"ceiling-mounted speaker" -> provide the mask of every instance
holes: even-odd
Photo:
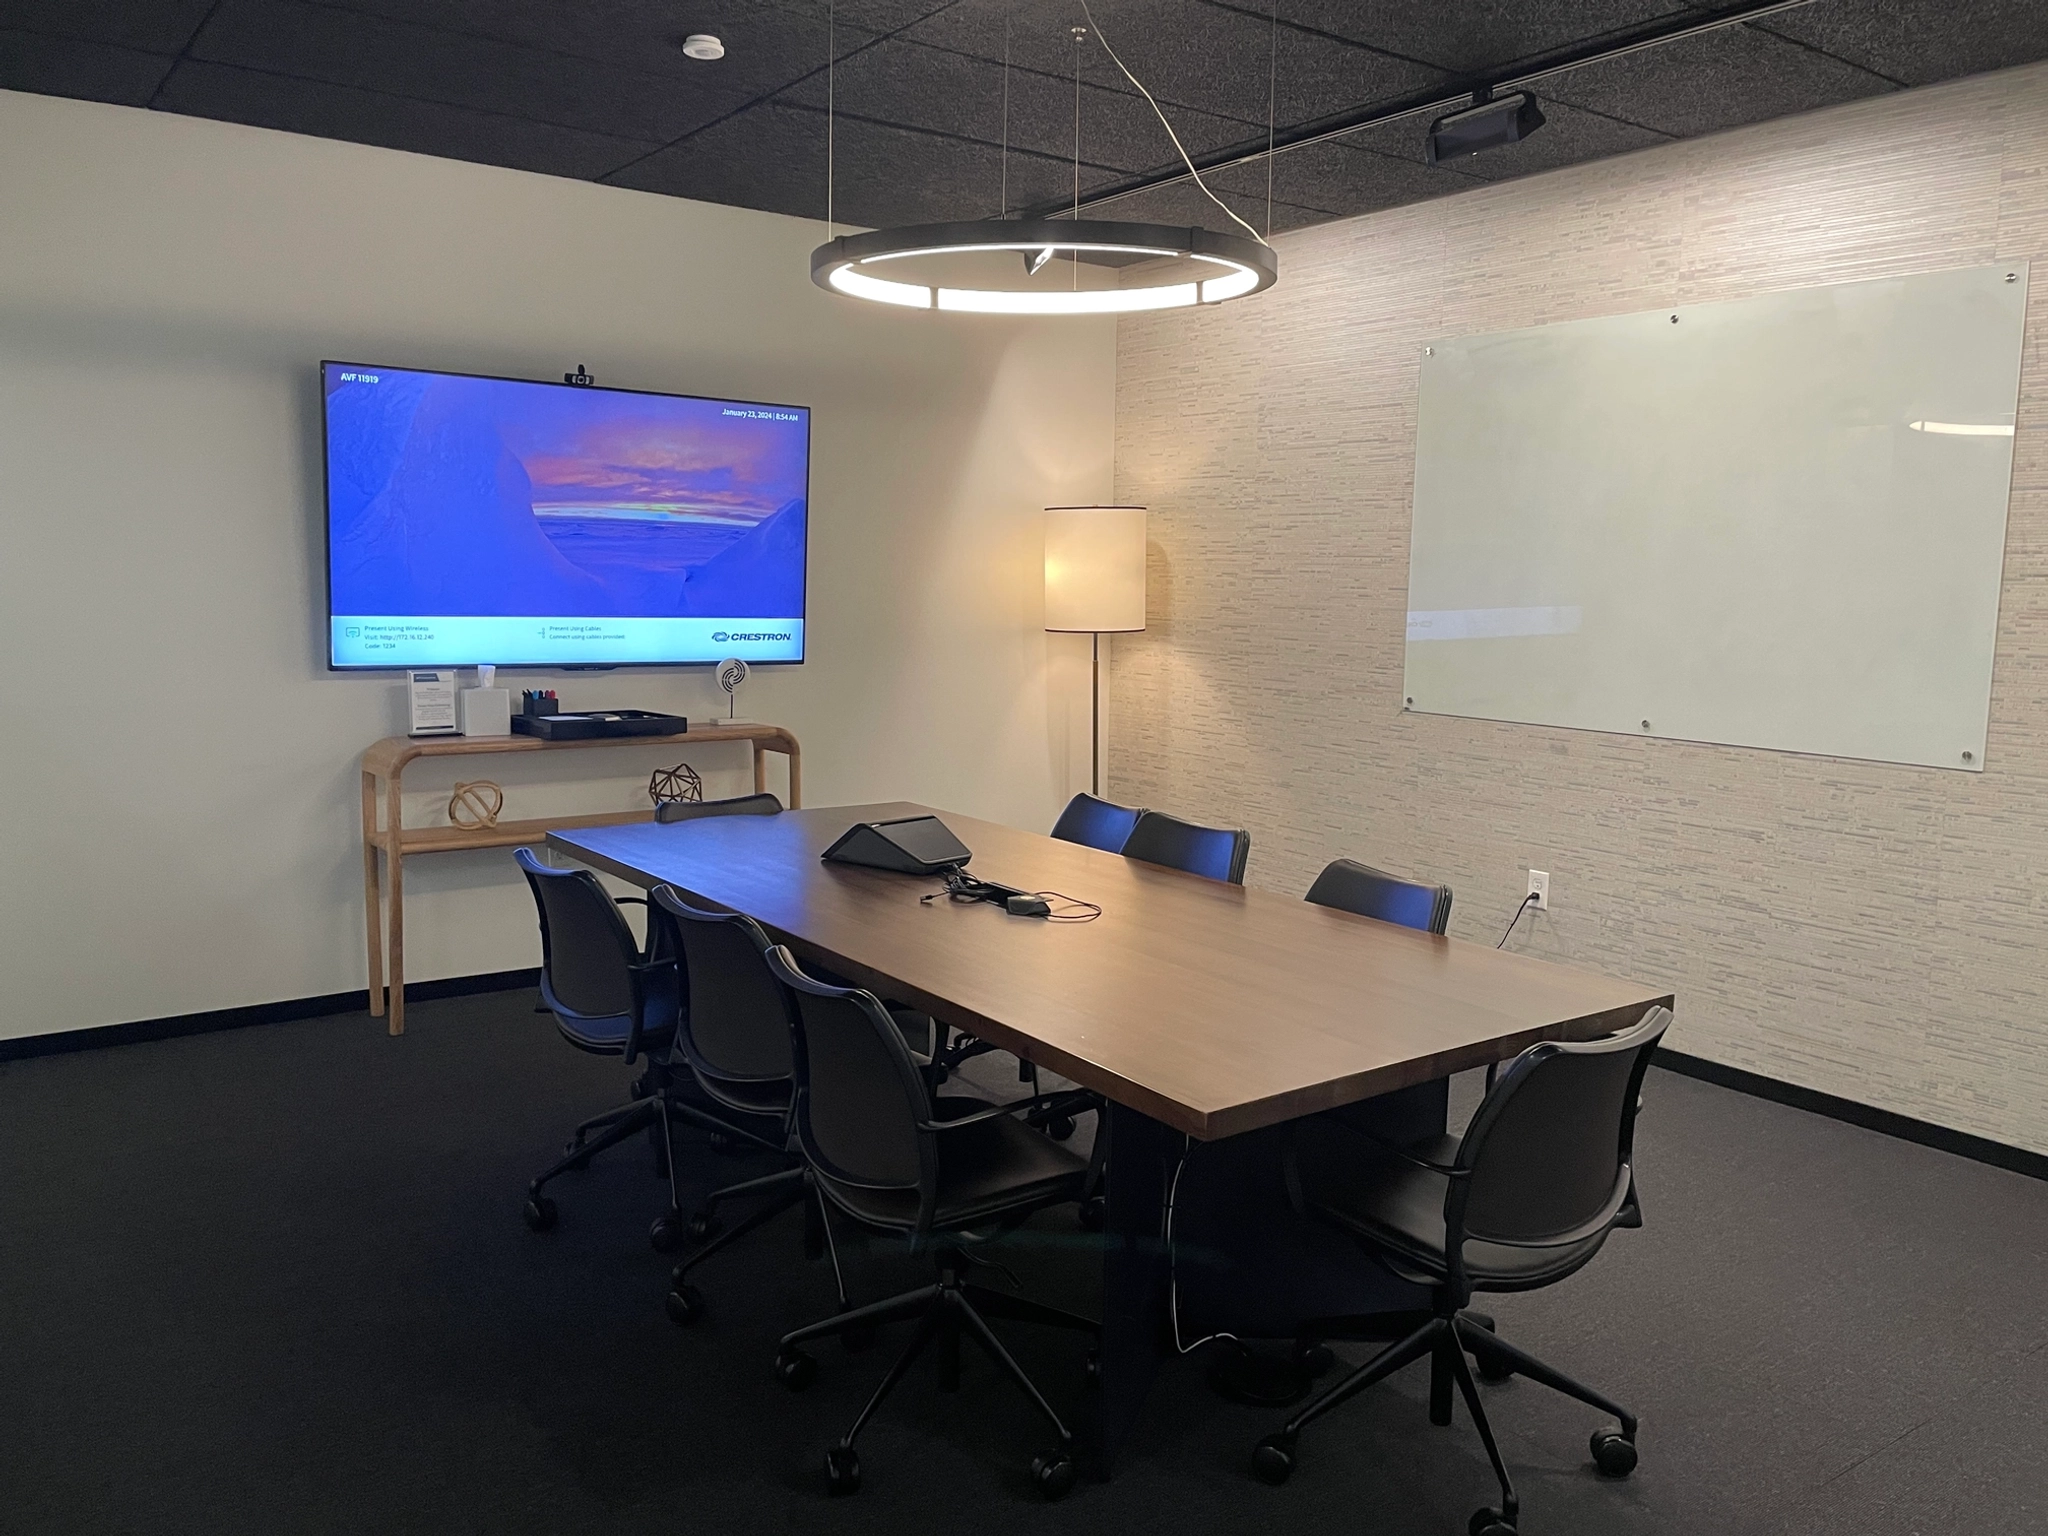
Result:
[[[1519,142],[1544,125],[1546,120],[1533,96],[1525,92],[1514,92],[1441,117],[1431,124],[1426,141],[1426,158],[1430,164],[1474,156],[1485,150]]]

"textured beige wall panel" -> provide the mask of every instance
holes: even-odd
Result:
[[[1281,236],[1283,282],[1264,298],[1214,311],[1127,317],[1119,331],[1117,496],[1152,507],[1151,627],[1113,643],[1109,693],[1112,794],[1253,831],[1252,883],[1300,892],[1327,859],[1345,854],[1454,885],[1453,933],[1493,942],[1522,895],[1529,866],[1552,872],[1554,912],[1519,930],[1518,947],[1677,990],[1677,1049],[2031,1149],[2048,1152],[2048,371],[2048,64],[1896,95]],[[1436,338],[2004,259],[2034,261],[1986,771],[1971,774],[1403,713],[1400,698],[1419,347]]]

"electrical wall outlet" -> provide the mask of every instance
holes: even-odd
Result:
[[[1547,911],[1550,907],[1549,874],[1545,871],[1530,869],[1528,879],[1528,895],[1537,898],[1531,904],[1535,910]]]

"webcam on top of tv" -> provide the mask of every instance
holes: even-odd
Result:
[[[574,386],[589,387],[595,384],[594,376],[586,371],[585,365],[579,363],[576,370],[572,373],[564,373],[563,378],[564,383]]]

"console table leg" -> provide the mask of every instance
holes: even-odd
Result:
[[[767,791],[766,760],[766,753],[762,744],[755,741],[752,745],[754,792],[758,794]]]
[[[783,750],[786,758],[789,786],[789,809],[800,809],[802,804],[800,749],[792,736]]]
[[[361,788],[367,956],[367,987],[370,1015],[376,1017],[384,1014],[383,948],[377,841],[377,809],[374,775],[364,771],[361,776]]]
[[[385,834],[387,853],[386,864],[388,884],[388,1033],[394,1037],[404,1032],[403,908],[400,779],[395,773],[387,782]]]

